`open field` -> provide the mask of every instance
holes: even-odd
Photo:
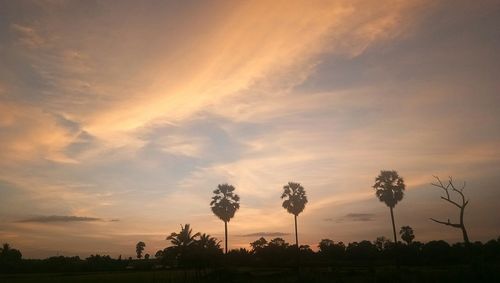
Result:
[[[271,282],[275,283],[286,282],[408,282],[500,282],[500,264],[495,265],[471,266],[409,267],[402,267],[399,273],[392,267],[358,267],[352,268],[344,267],[336,269],[323,268],[305,269],[301,271],[300,280],[296,271],[284,268],[246,268],[211,270],[184,270],[111,272],[42,274],[26,274],[0,275],[0,282],[11,283],[82,283],[91,282],[95,283],[114,282],[126,283],[131,282],[143,282],[162,283],[179,282],[183,283],[210,282]]]

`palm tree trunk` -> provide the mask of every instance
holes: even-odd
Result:
[[[393,232],[394,239],[394,243],[397,244],[396,230],[395,225],[394,217],[393,212],[393,207],[390,207],[391,218],[392,222]]]
[[[295,229],[296,249],[297,247],[297,268],[301,267],[300,266],[300,251],[298,239],[297,222],[297,215],[294,215]],[[297,270],[299,270],[298,268]]]
[[[295,233],[296,245],[298,249],[299,247],[298,243],[298,239],[297,224],[297,217],[298,216],[294,215],[295,225]]]
[[[227,227],[227,223],[228,222],[224,221],[225,225],[225,254],[227,254],[228,246],[228,236]]]

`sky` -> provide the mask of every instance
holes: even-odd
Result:
[[[229,224],[229,248],[244,247],[261,236],[293,239],[293,217],[281,207],[281,191],[288,180],[302,183],[310,200],[298,220],[300,242],[315,248],[321,239],[348,242],[392,236],[389,209],[376,198],[372,186],[380,170],[396,170],[406,180],[405,198],[395,207],[396,227],[411,225],[418,241],[442,239],[452,242],[461,241],[461,231],[432,222],[429,218],[458,220],[458,210],[441,199],[442,191],[430,185],[435,174],[445,180],[452,175],[457,185],[466,181],[465,193],[470,201],[464,220],[472,241],[486,241],[500,236],[498,209],[500,178],[500,7],[499,1],[124,1],[0,1],[0,240],[20,249],[26,258],[40,258],[56,255],[78,255],[103,254],[133,256],[137,241],[145,241],[147,252],[152,254],[170,244],[164,238],[185,224],[223,240],[224,224],[210,212],[210,199],[218,184],[231,183],[241,198],[240,208]]]

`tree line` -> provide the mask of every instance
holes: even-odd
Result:
[[[157,252],[154,256],[137,259],[120,257],[114,258],[107,255],[92,255],[86,258],[57,256],[44,259],[22,259],[20,252],[10,247],[5,250],[5,244],[0,253],[0,269],[1,273],[76,272],[105,271],[170,269],[175,268],[198,268],[239,267],[243,266],[252,267],[296,267],[297,262],[295,258],[297,250],[294,244],[290,244],[280,237],[269,239],[262,237],[250,243],[250,248],[232,249],[225,255],[219,241],[209,235],[200,233],[193,233],[191,226],[187,224],[182,226],[180,231],[169,235],[171,246]],[[500,237],[485,243],[478,242],[450,244],[441,240],[424,243],[408,239],[404,243],[400,241],[396,244],[384,237],[379,237],[372,241],[365,240],[351,243],[336,242],[330,239],[322,239],[317,245],[317,251],[312,250],[309,245],[301,245],[299,249],[301,266],[305,268],[311,267],[340,268],[344,267],[367,266],[374,267],[392,265],[396,254],[401,265],[406,266],[442,266],[471,264],[475,265],[496,264],[500,263]],[[406,235],[403,226],[399,233],[402,239]]]

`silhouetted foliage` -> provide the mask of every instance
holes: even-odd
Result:
[[[108,255],[103,255],[95,254],[97,255],[92,255],[89,257],[85,259],[84,267],[84,271],[99,271],[112,270],[116,268],[116,260],[114,260]]]
[[[11,248],[11,247],[8,243],[4,243],[0,249],[0,260],[9,261],[18,261],[22,259],[22,255],[20,251],[16,249]]]
[[[336,243],[333,241],[329,239],[322,239],[318,245],[320,255],[324,257],[325,258],[333,260],[340,260],[344,258],[346,248],[343,242],[340,242]]]
[[[434,219],[435,218],[429,218],[434,222],[445,225],[455,228],[461,229],[463,237],[464,243],[469,243],[469,239],[466,228],[465,229],[464,218],[465,209],[469,202],[469,200],[466,200],[465,196],[462,191],[465,189],[466,183],[464,182],[461,188],[457,189],[453,182],[452,176],[450,176],[447,184],[445,186],[442,182],[438,176],[434,176],[438,183],[430,183],[434,186],[439,188],[443,190],[446,196],[441,196],[441,200],[442,199],[458,208],[460,212],[459,217],[459,223],[451,223],[449,218],[446,222]],[[460,196],[460,200],[461,201],[457,202],[451,199],[450,192],[450,188],[454,192]]]
[[[378,248],[369,241],[365,240],[358,243],[358,242],[349,243],[346,249],[346,252],[348,259],[355,260],[360,260],[364,261],[369,260],[375,260],[378,254]]]
[[[388,249],[391,244],[390,240],[383,236],[379,237],[378,236],[374,242],[375,247],[376,246],[379,251],[383,251],[387,249]]]
[[[375,190],[377,198],[382,202],[384,202],[390,209],[393,230],[394,242],[397,243],[396,231],[393,210],[397,203],[403,199],[405,187],[404,180],[400,177],[396,171],[388,171],[382,170],[380,175],[376,177],[373,187]]]
[[[341,242],[336,243],[328,239],[323,239],[318,243],[319,251],[315,252],[306,245],[300,247],[302,265],[309,268],[332,266],[349,269],[358,266],[385,267],[397,249],[403,265],[412,266],[458,266],[462,269],[464,265],[485,269],[500,264],[500,239],[491,240],[484,244],[480,242],[468,243],[458,243],[451,245],[443,241],[431,241],[424,244],[414,240],[408,244],[395,244],[382,237],[378,237],[375,242],[363,241],[350,243],[346,246]],[[43,260],[23,259],[19,256],[5,257],[6,253],[13,250],[10,246],[6,249],[2,248],[0,259],[0,271],[4,273],[22,272],[77,272],[135,270],[149,270],[155,268],[174,268],[178,266],[184,268],[201,268],[221,266],[221,259],[224,255],[218,244],[217,240],[205,234],[203,241],[199,235],[193,239],[193,232],[188,232],[192,241],[187,240],[186,249],[183,255],[179,254],[181,244],[158,251],[155,258],[147,260],[129,260],[114,259],[107,255],[92,255],[83,260],[78,257],[51,257]],[[295,263],[293,259],[296,249],[294,245],[289,245],[283,238],[274,238],[269,241],[261,238],[251,243],[252,250],[240,249],[231,250],[225,255],[228,266],[241,267],[293,267]],[[182,226],[182,230],[186,230],[186,226]],[[174,233],[178,235],[183,233]]]
[[[399,233],[401,237],[401,239],[407,243],[409,245],[413,241],[415,237],[413,229],[409,226],[402,226]]]
[[[236,212],[239,208],[239,201],[240,199],[238,195],[234,193],[235,189],[232,185],[226,184],[220,184],[217,189],[213,191],[214,195],[210,204],[212,210],[214,214],[224,222],[225,228],[225,254],[228,250],[228,237],[227,224],[234,216]]]
[[[173,232],[167,238],[173,246],[167,248],[156,252],[155,257],[159,259],[161,263],[170,266],[196,267],[209,266],[211,263],[216,264],[222,252],[220,246],[220,241],[213,237],[207,234],[193,233],[189,224],[182,226],[181,224],[181,231],[178,233]]]
[[[228,263],[233,266],[250,266],[254,265],[255,260],[255,254],[251,254],[253,253],[244,248],[239,248],[241,249],[233,249],[228,252],[225,256]]]
[[[191,246],[192,245],[194,245],[196,241],[196,237],[197,237],[201,234],[199,233],[192,234],[192,229],[190,228],[190,224],[184,224],[186,225],[181,225],[181,229],[179,233],[173,232],[165,239],[169,240],[176,247],[182,248],[184,249]]]
[[[268,243],[266,239],[262,237],[257,240],[249,244],[252,248],[252,253],[255,254],[259,253],[260,251],[266,247]]]
[[[142,258],[142,254],[146,245],[144,242],[141,241],[136,244],[136,254],[138,259]]]
[[[446,262],[450,257],[450,246],[447,242],[440,240],[438,241],[431,241],[425,244],[422,249],[422,255],[425,261],[429,263],[435,263]]]
[[[181,225],[181,229],[179,233],[173,232],[165,239],[169,240],[173,246],[166,249],[168,250],[163,252],[166,254],[174,254],[177,260],[184,261],[188,256],[191,247],[195,245],[197,236],[200,236],[200,233],[193,234],[189,224],[184,224],[186,225]]]
[[[15,267],[16,266],[20,264],[22,259],[22,255],[20,251],[16,249],[11,248],[11,247],[8,243],[4,243],[0,249],[0,271],[6,271],[14,269]]]

